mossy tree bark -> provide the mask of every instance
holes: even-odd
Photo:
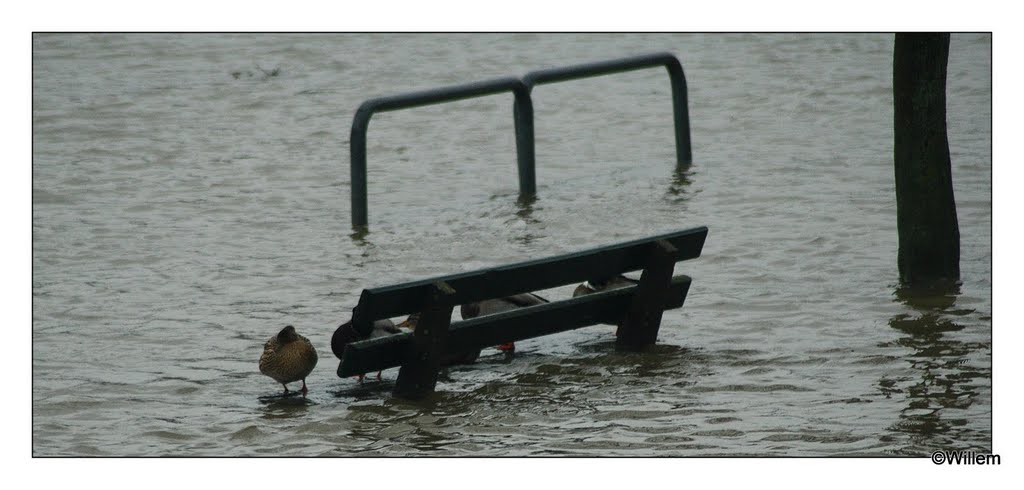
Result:
[[[946,74],[950,37],[948,33],[896,33],[893,72],[895,145],[894,156],[898,235],[899,239],[898,266],[901,280],[905,286],[921,286],[941,280],[959,281],[959,232],[952,184],[951,165],[946,128]]]

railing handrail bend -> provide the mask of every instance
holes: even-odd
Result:
[[[455,101],[512,91],[514,97],[514,116],[520,197],[534,196],[536,189],[533,107],[530,93],[535,85],[545,84],[662,66],[668,70],[672,89],[677,165],[685,165],[692,162],[686,80],[681,64],[672,53],[660,52],[624,58],[532,71],[520,78],[506,77],[365,100],[356,111],[350,135],[351,162],[352,222],[354,228],[366,227],[368,223],[367,199],[366,136],[370,119],[375,113]]]
[[[532,91],[534,86],[656,67],[664,66],[668,72],[672,89],[675,135],[678,166],[692,163],[686,80],[682,66],[677,57],[668,51],[647,54],[610,60],[532,71],[522,77],[524,84]]]
[[[370,99],[362,103],[355,113],[350,135],[351,162],[350,167],[352,198],[352,227],[365,227],[368,223],[367,197],[366,136],[370,119],[376,113],[455,101],[509,92],[514,94],[517,158],[519,167],[520,191],[532,195],[535,191],[533,128],[533,110],[529,90],[521,80],[513,77],[495,79]],[[519,114],[528,114],[520,118]]]

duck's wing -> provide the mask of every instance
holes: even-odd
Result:
[[[303,336],[299,335],[299,339],[303,344],[303,356],[310,372],[317,363],[318,361],[318,355],[313,345],[309,339]]]
[[[263,351],[263,355],[268,355],[268,353],[272,353],[276,350],[277,342],[277,336],[272,337],[265,343]]]
[[[474,318],[480,315],[481,307],[480,302],[472,303],[460,305],[460,313],[463,320]]]
[[[585,282],[578,285],[574,290],[572,296],[574,298],[585,295],[595,292],[595,290],[589,286],[589,282]]]
[[[269,375],[269,371],[270,365],[273,361],[277,343],[276,335],[266,342],[264,346],[263,352],[260,357],[259,366],[261,373]]]
[[[460,310],[463,320],[468,319],[483,315],[489,315],[513,309],[538,305],[548,303],[549,301],[537,295],[530,293],[523,293],[496,299],[485,300],[480,302],[461,305]]]
[[[607,282],[606,289],[615,289],[639,284],[639,280],[630,278],[622,275],[619,275],[612,279]]]
[[[404,332],[389,319],[384,319],[382,320],[378,320],[373,323],[373,329],[371,332],[370,338],[374,338],[396,334]]]
[[[538,305],[548,303],[549,301],[532,293],[525,293],[506,297],[501,299],[517,307],[525,307]]]

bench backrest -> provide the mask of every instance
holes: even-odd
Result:
[[[514,342],[602,323],[617,323],[628,310],[634,295],[638,294],[639,285],[625,287],[530,307],[511,310],[499,313],[451,323],[447,335],[446,350],[450,352],[462,352],[509,342]],[[351,343],[346,346],[337,371],[339,377],[347,377],[403,365],[414,353],[413,333],[402,333],[383,337]],[[681,275],[673,278],[665,296],[663,309],[674,309],[682,306],[691,283],[691,277]]]
[[[602,323],[620,324],[616,344],[630,349],[654,344],[663,310],[682,307],[692,279],[684,275],[672,277],[674,262],[699,257],[708,231],[705,226],[548,258],[384,287],[364,290],[353,316],[352,324],[413,313],[421,313],[420,327],[415,334],[406,333],[347,343],[341,352],[335,351],[341,358],[337,375],[344,377],[402,365],[395,391],[406,396],[420,396],[433,389],[440,360],[447,352],[463,352]],[[605,279],[640,269],[644,271],[638,284],[450,323],[453,306],[585,281]]]
[[[708,232],[706,227],[688,229],[557,256],[462,273],[409,282],[391,286],[364,289],[352,317],[353,328],[364,335],[370,332],[374,320],[397,317],[422,311],[431,299],[434,284],[444,282],[455,291],[449,298],[455,304],[464,304],[546,289],[589,280],[607,279],[623,273],[636,271],[646,267],[653,248],[660,240],[674,247],[671,258],[675,262],[699,257]]]

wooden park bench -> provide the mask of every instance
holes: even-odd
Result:
[[[617,347],[628,350],[641,350],[655,343],[664,310],[682,307],[692,279],[686,275],[672,276],[675,262],[699,257],[708,231],[706,227],[699,227],[563,255],[389,286],[364,289],[352,315],[351,327],[363,335],[369,335],[373,321],[416,313],[421,313],[416,331],[350,343],[344,347],[337,373],[342,378],[401,366],[393,394],[405,398],[421,398],[434,391],[442,360],[447,352],[463,352],[603,323],[618,324]],[[638,270],[643,270],[638,284],[548,303],[455,322],[450,320],[455,306],[588,281],[598,281]]]

